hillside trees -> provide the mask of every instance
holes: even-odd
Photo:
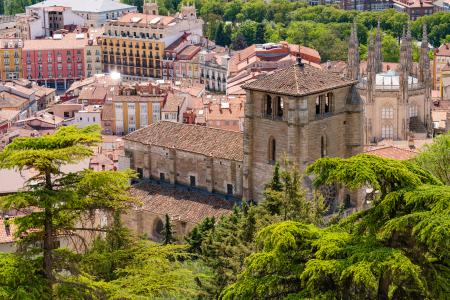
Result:
[[[307,171],[315,175],[314,185],[318,186],[336,182],[350,189],[372,187],[375,192],[373,205],[367,210],[354,214],[337,224],[323,228],[291,221],[270,225],[257,233],[257,251],[248,257],[245,266],[236,283],[229,286],[221,295],[222,299],[312,298],[343,299],[447,299],[450,292],[449,238],[450,226],[450,189],[426,171],[411,162],[396,161],[367,155],[359,155],[348,159],[324,158],[313,163]]]
[[[425,145],[423,150],[420,153],[414,160],[423,168],[427,170],[441,180],[445,184],[450,186],[450,132],[439,136],[435,138],[433,143],[429,145]]]

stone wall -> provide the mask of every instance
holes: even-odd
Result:
[[[195,176],[195,187],[221,194],[228,194],[228,185],[232,185],[233,193],[233,197],[242,198],[242,174],[243,166],[242,162],[211,157],[200,154],[184,151],[173,148],[169,148],[152,145],[152,146],[126,140],[125,141],[126,156],[130,158],[130,167],[138,172],[141,171],[144,178],[152,178],[158,180],[162,180],[174,184],[191,185],[191,176]]]
[[[141,209],[137,210],[133,209],[122,215],[122,220],[125,226],[130,229],[138,236],[161,242],[163,237],[161,233],[165,222],[165,215],[155,213]],[[196,224],[182,221],[175,219],[171,219],[171,223],[175,232],[175,236],[178,241],[182,241],[184,236],[185,236],[194,228]]]

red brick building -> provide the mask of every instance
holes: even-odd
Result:
[[[38,84],[53,88],[60,90],[66,90],[75,80],[79,80],[85,78],[85,72],[84,49],[88,42],[87,36],[82,33],[71,33],[64,35],[54,35],[53,39],[28,40],[24,41],[24,45],[22,59],[24,77],[30,80],[36,81]]]

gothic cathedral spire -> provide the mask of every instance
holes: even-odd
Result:
[[[425,23],[423,27],[422,43],[421,44],[418,76],[419,82],[423,85],[425,92],[424,107],[424,111],[427,112],[424,116],[423,120],[428,130],[428,133],[431,133],[432,124],[431,123],[431,118],[427,117],[429,116],[428,112],[431,111],[431,107],[432,97],[431,93],[432,87],[432,78],[430,66],[429,50],[428,45],[427,28]]]
[[[377,30],[376,34],[375,47],[375,73],[381,73],[383,70],[383,66],[382,47],[382,42],[380,25],[380,21],[378,20]]]
[[[410,32],[408,28],[408,33],[405,33],[405,29],[401,40],[400,51],[400,68],[399,81],[400,101],[405,103],[408,102],[408,87],[410,71],[411,71],[410,66],[410,61],[409,57],[411,54],[411,46],[409,41]]]
[[[367,102],[370,103],[374,100],[373,96],[375,88],[376,80],[376,64],[375,58],[376,60],[376,54],[375,39],[372,35],[371,37],[370,35],[369,40],[368,54],[367,61]]]
[[[354,80],[358,80],[359,78],[360,59],[359,52],[359,45],[357,33],[357,26],[356,19],[355,17],[353,24],[349,41],[348,56],[348,62],[347,77]]]

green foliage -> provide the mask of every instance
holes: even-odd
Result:
[[[307,171],[315,175],[315,186],[336,182],[351,189],[370,186],[378,191],[379,197],[369,209],[350,216],[336,225],[320,228],[298,222],[289,221],[271,225],[259,231],[256,240],[256,251],[246,259],[244,268],[237,280],[222,292],[221,299],[265,299],[270,298],[283,299],[447,299],[450,294],[450,242],[450,187],[442,185],[431,175],[410,162],[390,160],[368,155],[360,155],[347,159],[322,158],[311,165]]]
[[[32,300],[45,299],[50,299],[49,293],[47,289],[47,283],[40,269],[40,262],[37,260],[29,260],[13,254],[8,254],[0,253],[0,299],[10,300],[15,299],[28,299]]]
[[[280,169],[280,165],[276,163],[272,180],[267,184],[264,195],[265,199],[261,205],[257,206],[243,202],[242,207],[235,207],[230,215],[224,216],[214,224],[214,220],[206,220],[194,228],[186,240],[189,245],[188,248],[190,252],[199,256],[214,272],[214,279],[212,288],[207,291],[212,296],[217,297],[225,286],[236,281],[236,275],[242,271],[246,259],[256,248],[256,233],[265,227],[283,220],[301,220],[307,223],[321,224],[323,219],[323,213],[325,209],[322,198],[316,197],[311,201],[306,200],[304,191],[300,183],[302,177],[297,168],[290,166],[284,169]]]
[[[172,225],[170,221],[170,218],[167,213],[165,216],[165,220],[164,227],[162,232],[163,238],[163,243],[164,245],[171,244],[176,240],[174,235],[175,233],[175,232]]]
[[[207,217],[199,224],[195,227],[193,229],[185,238],[188,245],[188,251],[191,253],[200,254],[201,252],[201,245],[202,243],[209,231],[213,229],[216,221],[214,217]]]
[[[205,294],[197,283],[204,284],[208,280],[207,270],[198,262],[189,261],[189,256],[184,253],[184,246],[173,245],[161,246],[147,242],[141,244],[132,262],[125,267],[116,271],[117,275],[117,279],[109,282],[106,286],[109,299],[192,299]]]
[[[382,41],[382,50],[383,60],[386,62],[399,62],[400,54],[400,47],[398,42],[396,38],[389,34],[383,34]]]
[[[419,165],[424,169],[427,170],[442,181],[445,185],[450,185],[450,133],[446,133],[435,138],[432,144],[426,145],[419,155],[415,158],[415,162]]]
[[[78,129],[72,126],[60,128],[55,134],[32,138],[17,138],[0,152],[0,168],[15,168],[19,170],[30,169],[37,174],[28,181],[23,191],[0,198],[0,206],[2,210],[25,209],[30,213],[14,219],[17,229],[15,234],[18,242],[20,253],[32,261],[39,260],[42,264],[42,272],[45,276],[49,285],[48,290],[52,290],[53,285],[57,283],[62,284],[58,275],[61,270],[72,269],[71,265],[74,259],[73,254],[63,249],[55,249],[55,241],[60,239],[71,240],[76,248],[85,251],[88,245],[82,233],[89,231],[108,231],[108,228],[94,228],[83,226],[83,221],[95,215],[95,211],[99,210],[106,214],[111,214],[117,218],[117,213],[127,207],[133,200],[127,195],[126,191],[129,187],[129,179],[134,176],[133,172],[118,172],[108,171],[96,172],[89,170],[66,174],[61,171],[61,166],[77,162],[92,155],[91,147],[101,140],[99,127],[95,126]]]

